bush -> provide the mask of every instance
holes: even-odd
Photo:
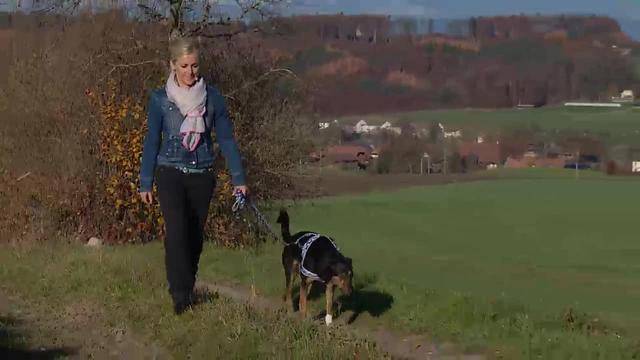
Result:
[[[376,168],[378,173],[410,173],[419,172],[421,159],[426,149],[426,143],[419,139],[410,135],[403,134],[396,137],[391,137],[387,143],[383,147],[378,160]]]
[[[376,164],[376,172],[379,174],[386,174],[390,173],[393,159],[393,155],[390,152],[386,151],[381,154],[380,155]]]
[[[92,17],[16,16],[15,41],[23,44],[12,58],[8,84],[8,120],[1,123],[0,164],[5,170],[0,188],[0,204],[11,204],[11,210],[0,219],[2,239],[29,232],[38,235],[53,231],[86,237],[98,235],[113,243],[150,241],[161,235],[162,221],[157,206],[149,208],[139,203],[137,191],[139,162],[146,122],[146,99],[149,90],[163,85],[167,72],[167,28],[163,25],[129,21],[117,11]],[[295,196],[294,180],[300,170],[297,164],[310,150],[306,140],[313,124],[296,116],[303,105],[304,90],[294,78],[286,78],[256,51],[255,43],[248,36],[233,41],[213,40],[202,43],[201,56],[205,59],[203,75],[225,95],[245,164],[249,185],[255,198],[266,201]],[[231,192],[228,174],[221,170],[208,226],[210,237],[224,246],[240,246],[253,241],[246,227],[236,225],[230,213]],[[36,223],[41,224],[37,231],[33,230]]]

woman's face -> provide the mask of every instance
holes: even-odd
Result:
[[[191,86],[195,84],[198,78],[199,63],[198,62],[198,53],[194,51],[194,53],[182,55],[182,56],[175,60],[175,62],[171,62],[171,67],[173,71],[175,71],[178,83],[181,86],[187,87]]]

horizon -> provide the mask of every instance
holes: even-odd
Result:
[[[283,0],[280,5],[274,6],[283,16],[306,14],[315,15],[344,13],[346,15],[380,15],[425,17],[437,19],[454,19],[474,17],[510,16],[524,14],[529,16],[542,15],[593,15],[635,20],[640,20],[640,0],[612,0],[608,3],[600,0],[564,0],[561,5],[557,0],[541,0],[515,3],[508,0],[486,0],[480,4],[475,0],[371,0],[364,2],[353,0]],[[0,12],[12,12],[18,10],[18,3],[23,10],[33,8],[33,3],[39,0],[0,0]],[[219,8],[227,10],[238,7],[236,0],[217,0],[213,5]],[[131,7],[136,6],[138,2],[134,0],[117,0],[117,6]],[[91,2],[93,6],[100,5],[100,0]],[[107,6],[112,6],[114,2],[108,1]]]
[[[614,0],[607,2],[596,0],[565,0],[560,3],[556,0],[541,0],[526,2],[516,2],[505,0],[488,0],[481,3],[474,0],[370,0],[366,2],[350,0],[289,0],[285,2],[290,5],[286,8],[289,13],[307,14],[322,13],[337,13],[342,12],[349,15],[362,14],[379,14],[397,16],[407,15],[424,16],[434,18],[466,18],[474,16],[488,16],[517,15],[522,13],[534,15],[539,14],[551,15],[570,14],[602,15],[617,18],[640,20],[640,1],[634,0]]]
[[[533,2],[521,2],[515,3],[505,0],[489,0],[480,4],[473,0],[451,0],[446,2],[439,0],[371,0],[364,3],[352,0],[284,0],[283,4],[274,8],[280,16],[287,17],[301,15],[370,15],[389,16],[393,18],[411,18],[441,20],[448,20],[467,19],[473,17],[520,16],[558,16],[562,15],[581,16],[589,16],[593,15],[609,17],[617,21],[623,31],[635,40],[640,40],[640,0],[614,0],[606,5],[604,1],[588,0],[566,0],[561,4],[552,0],[540,0]],[[34,0],[21,0],[21,10],[16,7],[18,2],[14,0],[0,0],[0,12],[28,11],[32,7]],[[238,10],[237,3],[232,0],[219,0],[216,6],[222,13],[234,17]],[[118,5],[129,8],[136,6],[137,2],[130,0],[120,0]],[[91,3],[95,6],[99,1]]]

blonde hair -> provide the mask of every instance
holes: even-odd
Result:
[[[184,55],[194,54],[198,52],[198,45],[196,40],[189,37],[185,37],[177,36],[170,40],[169,45],[170,58],[171,62],[175,63],[177,59]]]

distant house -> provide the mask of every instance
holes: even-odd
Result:
[[[338,121],[339,120],[335,119],[331,122],[320,122],[318,125],[320,130],[328,129],[332,124],[334,125],[338,125]]]
[[[484,168],[484,169],[491,168],[502,164],[503,159],[500,145],[496,143],[483,142],[479,143],[475,142],[464,142],[459,145],[458,151],[460,155],[464,160],[467,167]]]
[[[376,131],[381,127],[373,125],[368,125],[366,121],[364,120],[359,120],[354,127],[354,132],[361,134],[366,133],[372,133]]]
[[[447,131],[441,123],[437,123],[440,128],[443,134],[444,138],[461,138],[462,136],[462,131],[460,130]]]
[[[354,144],[349,144],[345,145],[337,145],[328,147],[323,154],[324,161],[332,163],[347,163],[362,162],[364,158],[367,160],[371,158],[372,151],[370,147]]]
[[[380,130],[388,131],[394,133],[398,135],[402,134],[402,129],[399,127],[393,127],[391,123],[387,121],[387,122],[380,126]]]
[[[619,96],[613,97],[610,99],[614,102],[632,102],[636,99],[635,98],[633,90],[623,90],[620,94]]]
[[[634,99],[634,92],[631,90],[626,90],[622,91],[620,96],[622,100],[623,99],[627,99],[632,100]]]
[[[444,137],[447,138],[460,138],[462,137],[462,133],[461,130],[456,130],[454,131],[445,131],[444,133]]]

